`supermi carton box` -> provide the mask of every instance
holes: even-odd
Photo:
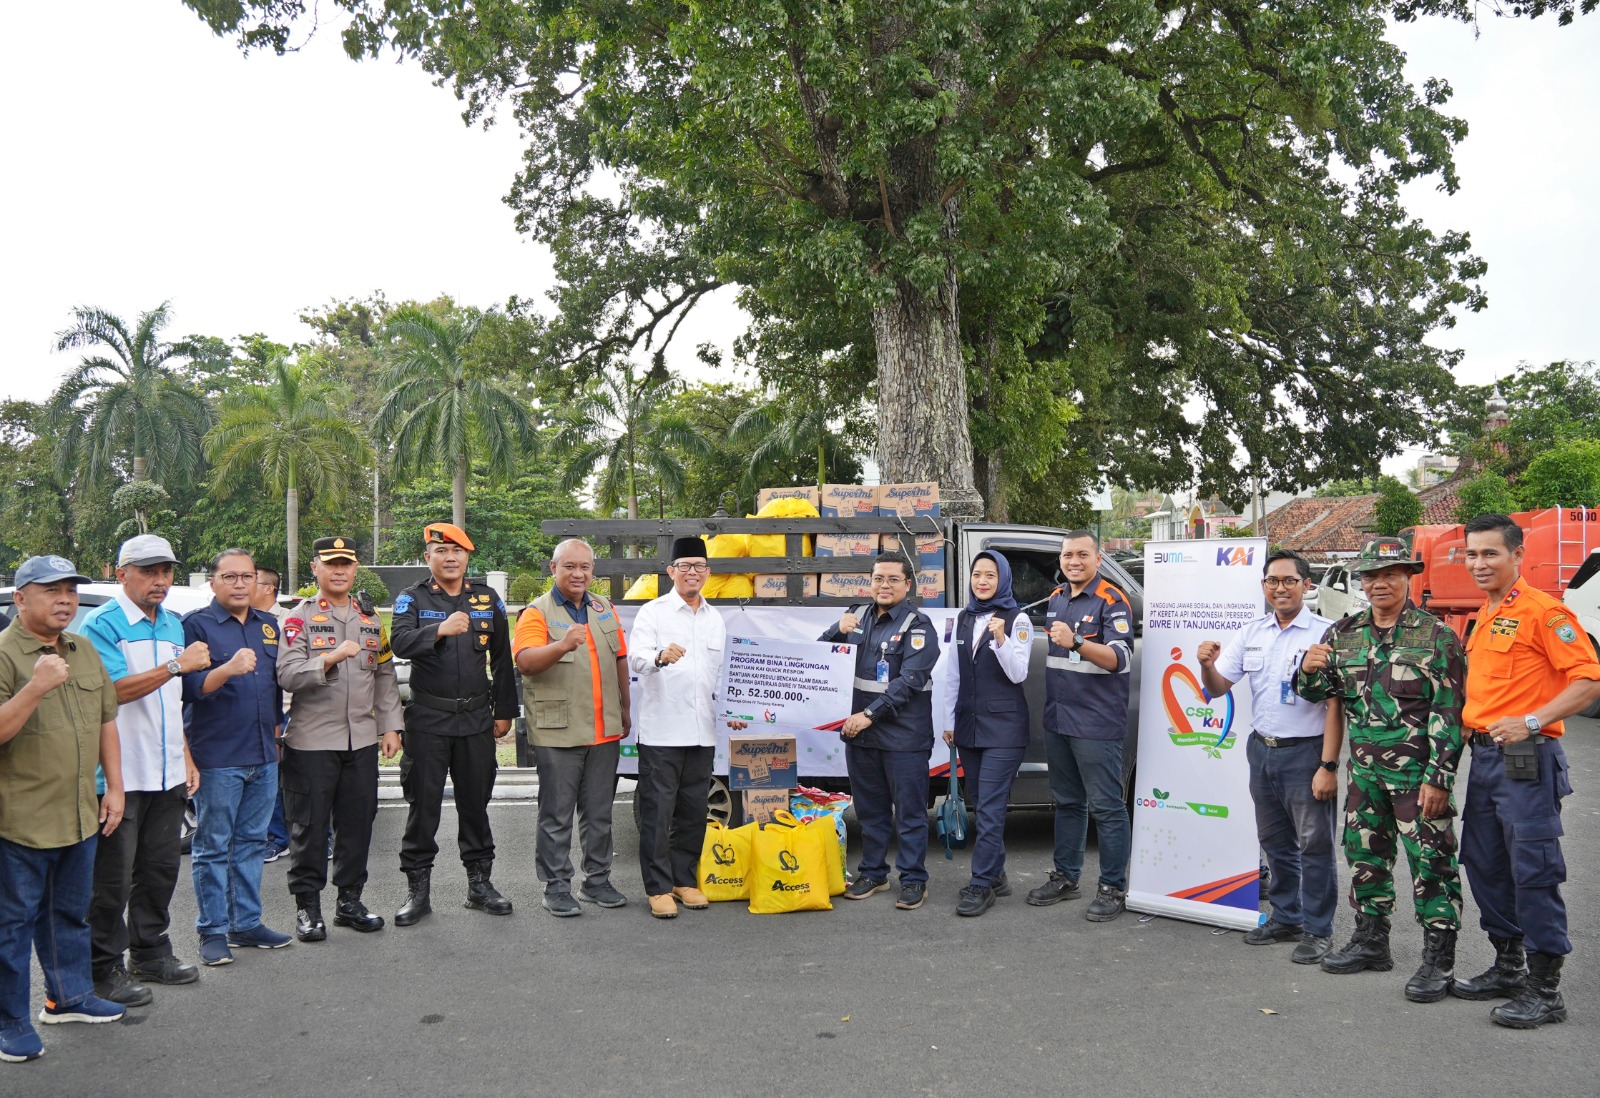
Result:
[[[822,575],[821,584],[821,592],[822,596],[859,599],[868,603],[872,600],[871,573],[830,573]]]
[[[819,496],[818,489],[814,486],[794,486],[790,487],[764,488],[759,490],[757,496],[757,512],[773,499],[782,498],[803,498],[815,508],[819,502]]]
[[[868,518],[877,517],[879,504],[879,487],[874,485],[847,485],[827,484],[822,486],[819,509],[822,518]]]
[[[742,797],[745,822],[768,823],[772,822],[776,812],[789,810],[792,790],[788,788],[782,789],[751,789],[743,792]]]
[[[879,485],[878,512],[880,516],[889,517],[897,516],[906,517],[916,515],[940,517],[938,482]]]
[[[916,563],[919,568],[943,570],[946,562],[946,543],[943,534],[931,534],[915,536],[916,554]],[[900,553],[903,549],[899,535],[891,534],[880,535],[880,551]]]
[[[729,769],[729,788],[736,790],[786,790],[798,785],[797,742],[793,735],[731,735],[728,741]]]
[[[932,570],[916,572],[917,590],[920,604],[925,607],[941,608],[946,606],[946,578],[943,570]]]
[[[814,552],[817,557],[848,557],[852,556],[871,557],[878,553],[879,535],[868,533],[862,534],[817,535]]]
[[[756,574],[754,578],[753,598],[786,598],[788,575],[784,574]],[[818,595],[819,584],[818,575],[802,575],[802,597],[814,597]]]

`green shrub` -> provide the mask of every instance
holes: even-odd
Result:
[[[523,604],[530,602],[542,594],[545,587],[543,579],[535,573],[521,572],[513,577],[508,587],[508,602]]]

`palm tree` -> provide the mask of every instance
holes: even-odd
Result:
[[[749,453],[748,464],[742,485],[748,490],[774,465],[814,456],[818,490],[828,479],[828,464],[845,456],[846,442],[829,426],[829,411],[820,401],[807,402],[793,395],[781,396],[777,399],[746,411],[735,420],[729,432],[730,441],[756,443]]]
[[[686,486],[685,466],[677,453],[705,454],[710,448],[687,417],[663,409],[659,402],[669,387],[649,376],[636,379],[626,363],[621,370],[608,371],[579,394],[557,414],[558,427],[549,444],[567,455],[562,490],[577,491],[594,475],[596,503],[606,511],[625,503],[629,519],[638,519],[639,480],[642,474],[660,486],[662,496],[682,494]]]
[[[415,307],[397,310],[385,328],[394,345],[394,360],[381,381],[389,391],[375,416],[373,434],[392,443],[397,474],[412,475],[443,461],[452,473],[452,522],[464,527],[466,483],[474,450],[486,465],[492,478],[506,480],[515,475],[519,459],[537,445],[530,403],[497,383],[470,375],[464,352],[479,329],[482,316],[470,314],[443,319]]]
[[[259,477],[270,491],[285,497],[287,558],[285,590],[294,591],[298,561],[300,489],[337,499],[343,492],[351,474],[372,458],[366,438],[332,402],[333,388],[317,376],[315,357],[291,364],[285,355],[276,355],[267,363],[272,381],[266,386],[236,390],[224,398],[218,423],[206,438],[206,452],[213,463],[216,487],[225,490]]]
[[[65,379],[50,401],[49,414],[60,425],[79,420],[84,428],[57,454],[64,474],[82,458],[82,468],[90,483],[99,483],[123,453],[129,457],[134,482],[152,477],[167,482],[198,472],[202,459],[202,442],[210,422],[210,412],[202,396],[182,383],[166,364],[174,357],[192,355],[196,348],[188,341],[165,343],[158,336],[170,318],[170,303],[141,314],[132,333],[121,318],[105,310],[81,307],[74,310],[75,325],[57,334],[57,350],[104,347],[112,353],[87,356]]]

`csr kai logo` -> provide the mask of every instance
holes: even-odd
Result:
[[[722,866],[730,866],[735,864],[736,854],[732,846],[720,843],[715,843],[712,848],[712,853],[715,864]]]
[[[778,853],[778,867],[786,873],[798,873],[801,867],[798,859],[791,851],[783,850]],[[800,881],[790,884],[774,879],[770,891],[785,892],[809,892],[811,887],[810,882]]]
[[[1213,699],[1191,669],[1182,662],[1183,650],[1174,646],[1170,651],[1171,663],[1162,676],[1162,702],[1169,725],[1169,735],[1175,746],[1199,746],[1209,758],[1221,759],[1221,751],[1235,747],[1237,738],[1233,730],[1234,704],[1231,692],[1218,699]]]

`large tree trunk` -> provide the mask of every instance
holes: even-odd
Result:
[[[141,455],[135,455],[132,460],[132,480],[136,482],[147,480],[147,461],[145,457]]]
[[[895,298],[873,310],[871,319],[876,343],[879,418],[878,459],[884,483],[938,481],[944,515],[974,520],[983,516],[983,499],[974,487],[966,376],[959,331],[955,271],[951,264],[937,293],[929,295],[897,278]]]
[[[468,455],[457,455],[452,481],[452,521],[458,528],[465,529],[465,499],[468,465]]]
[[[297,576],[299,525],[299,490],[291,483],[286,492],[286,568],[282,594],[292,594],[298,589]]]

